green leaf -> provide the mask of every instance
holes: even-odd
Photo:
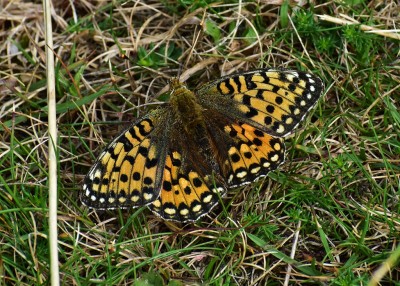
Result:
[[[286,28],[288,27],[288,23],[289,21],[288,17],[289,11],[289,2],[288,0],[284,0],[282,4],[280,10],[280,21],[281,27]]]
[[[218,42],[221,38],[221,33],[219,27],[211,20],[207,19],[205,22],[205,32],[206,34],[211,36],[214,40],[214,42]]]

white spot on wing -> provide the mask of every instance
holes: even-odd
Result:
[[[277,130],[275,131],[278,133],[283,133],[285,130],[284,126],[280,124]]]
[[[177,211],[173,208],[167,208],[163,211],[169,215],[174,215],[176,212]]]
[[[145,193],[144,192],[143,196],[146,201],[152,200],[151,199],[153,196],[153,194]]]
[[[279,157],[276,153],[275,155],[270,158],[271,160],[271,161],[275,162],[278,161]]]
[[[237,173],[236,176],[241,179],[245,177],[247,174],[247,172],[245,171],[244,171]]]
[[[208,203],[211,202],[212,198],[212,197],[211,193],[210,195],[206,196],[203,200],[204,203]]]
[[[195,205],[197,206],[193,207],[192,211],[195,212],[199,212],[201,209],[201,205]]]

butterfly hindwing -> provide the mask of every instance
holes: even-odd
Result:
[[[204,176],[199,174],[196,170],[195,166],[183,166],[181,160],[181,154],[176,151],[172,151],[167,155],[163,183],[159,198],[149,205],[150,209],[159,216],[165,219],[183,222],[194,221],[206,214],[217,204],[219,196],[225,194],[225,186],[219,180],[213,180],[212,173]]]
[[[159,198],[149,205],[150,209],[159,216],[165,219],[183,222],[194,221],[206,214],[217,204],[219,197],[223,195],[227,189],[223,179],[220,175],[219,167],[216,156],[213,152],[212,143],[205,125],[201,123],[194,125],[192,130],[188,133],[178,127],[174,130],[170,130],[169,136],[170,140],[167,146],[168,152],[165,161],[161,190]]]
[[[228,151],[228,160],[231,170],[227,180],[230,187],[235,187],[253,182],[258,179],[267,175],[270,171],[275,170],[278,166],[284,162],[284,157],[285,147],[282,139],[273,137],[245,123],[240,124],[232,124],[225,127],[225,131],[230,134],[235,141],[236,144],[230,147]]]
[[[259,178],[264,176],[269,172],[276,169],[284,160],[285,147],[282,138],[274,137],[246,123],[231,119],[221,114],[215,110],[207,110],[208,117],[205,120],[212,142],[216,142],[214,145],[214,156],[219,158],[220,172],[229,187],[236,187],[253,182]]]

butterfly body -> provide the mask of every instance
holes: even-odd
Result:
[[[135,122],[112,141],[101,154],[85,178],[82,199],[83,203],[91,207],[102,209],[133,207],[148,205],[153,212],[165,219],[183,222],[194,221],[206,214],[217,204],[219,197],[225,193],[227,189],[250,183],[264,176],[270,171],[276,169],[284,160],[285,145],[282,138],[293,130],[317,101],[322,92],[323,85],[320,79],[307,73],[272,69],[264,69],[224,77],[206,84],[193,92],[175,78],[171,81],[169,102]]]
[[[187,133],[191,133],[195,132],[197,128],[205,127],[204,122],[203,115],[204,109],[197,101],[195,94],[187,88],[184,84],[180,83],[178,79],[174,78],[170,83],[171,87],[170,93],[171,95],[170,99],[169,104],[173,113],[173,120],[179,124],[184,128]]]

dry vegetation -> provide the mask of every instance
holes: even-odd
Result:
[[[54,1],[53,22],[56,62],[57,111],[59,134],[59,227],[60,271],[63,285],[133,285],[160,285],[160,280],[169,285],[283,285],[305,284],[326,285],[367,285],[376,270],[390,257],[399,258],[400,222],[399,192],[400,168],[400,87],[399,34],[399,9],[397,1],[353,1],[357,5],[345,4],[352,1],[313,1],[313,5],[291,0],[291,7],[281,6],[281,1],[236,2],[174,1],[139,1]],[[105,144],[136,118],[164,101],[169,78],[180,75],[192,88],[222,75],[267,66],[306,70],[320,76],[326,84],[326,94],[301,128],[287,140],[287,162],[262,182],[229,193],[222,206],[196,224],[180,225],[164,222],[144,208],[103,212],[94,212],[82,206],[78,196],[83,178]],[[47,167],[48,140],[43,18],[41,1],[0,0],[0,285],[47,285],[49,266],[47,212],[48,208]],[[381,281],[382,285],[400,285],[400,266],[393,263]],[[345,21],[357,21],[365,26],[345,26]],[[335,17],[337,23],[321,19],[317,15]]]

